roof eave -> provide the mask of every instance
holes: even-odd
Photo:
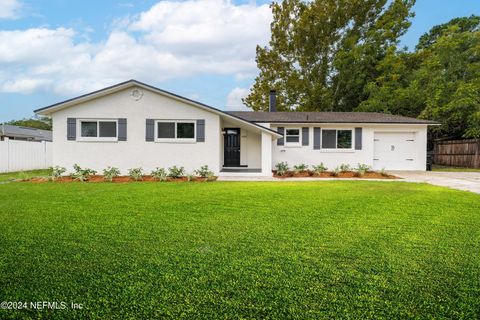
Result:
[[[320,121],[322,122],[316,121],[278,121],[256,120],[250,120],[251,122],[260,123],[265,123],[284,124],[282,123],[291,124],[358,124],[381,125],[419,125],[438,126],[442,124],[433,122],[432,123],[416,122],[375,122],[355,121],[351,121],[347,122],[341,121]]]

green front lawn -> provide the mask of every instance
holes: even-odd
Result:
[[[472,168],[455,167],[451,166],[447,166],[433,165],[432,167],[432,171],[449,172],[480,172],[480,169]]]
[[[47,169],[38,169],[40,170],[20,171],[16,172],[0,173],[0,182],[2,182],[20,179],[29,179],[35,177],[46,177],[50,176],[51,172],[51,170]]]
[[[12,183],[0,185],[0,301],[51,301],[83,304],[82,310],[0,310],[0,318],[86,318],[151,319],[167,317],[176,318],[239,318],[356,319],[379,318],[389,319],[410,318],[480,318],[480,195],[426,185],[401,182],[329,181],[325,182],[248,182],[103,184],[59,183]]]

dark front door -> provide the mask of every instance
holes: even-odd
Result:
[[[240,167],[240,128],[225,128],[224,141],[224,167]]]

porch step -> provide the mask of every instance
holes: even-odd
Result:
[[[261,173],[261,169],[248,168],[244,168],[238,167],[240,168],[224,168],[219,172],[226,173]]]

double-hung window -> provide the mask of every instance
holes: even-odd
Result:
[[[285,145],[288,146],[299,146],[300,144],[301,139],[300,138],[301,130],[298,128],[286,128],[285,131]]]
[[[185,120],[158,120],[156,123],[156,141],[175,142],[175,141],[182,142],[191,142],[195,141],[195,121]]]
[[[86,119],[84,120],[79,120],[80,134],[80,140],[89,141],[117,141],[118,139],[117,120],[102,120]]]
[[[322,149],[352,149],[352,130],[346,130],[326,129],[322,129]]]

